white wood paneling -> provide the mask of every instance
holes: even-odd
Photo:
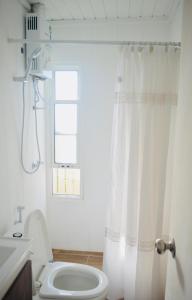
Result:
[[[46,10],[46,16],[48,20],[65,20],[67,21],[80,20],[84,21],[89,20],[124,20],[141,19],[143,18],[152,19],[155,21],[162,20],[169,20],[174,14],[178,6],[181,4],[182,0],[40,0],[41,3],[45,4]],[[36,3],[36,0],[28,0],[32,3]]]

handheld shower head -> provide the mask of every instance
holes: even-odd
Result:
[[[34,60],[39,57],[40,53],[41,55],[42,48],[38,47],[40,48],[36,48],[32,53],[29,60],[26,70],[25,77],[24,77],[26,81],[28,78],[28,76],[31,70],[33,60]]]

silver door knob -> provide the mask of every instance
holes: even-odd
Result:
[[[166,242],[162,239],[157,239],[155,242],[155,248],[158,254],[160,254],[160,255],[166,252],[166,250],[168,250],[172,253],[172,257],[174,258],[176,254],[176,251],[175,240],[173,239],[168,242]]]

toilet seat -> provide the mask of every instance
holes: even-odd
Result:
[[[80,300],[93,299],[98,297],[104,294],[107,290],[108,280],[105,274],[99,270],[93,267],[85,265],[73,263],[57,262],[47,264],[42,273],[40,277],[40,281],[43,282],[38,295],[42,298],[59,299],[69,299],[73,300],[77,299]],[[71,288],[63,289],[61,285],[60,288],[55,287],[55,280],[60,277],[64,276],[65,277],[70,275],[74,276],[79,277],[80,280],[85,278],[87,274],[86,281],[89,275],[92,281],[91,288],[78,290],[78,289],[74,290],[76,284],[73,280],[70,285],[72,284],[73,288]],[[63,280],[63,284],[64,288],[66,288],[66,282],[67,281]],[[78,277],[77,279],[77,289],[79,286]],[[62,285],[62,283],[59,284]]]
[[[108,285],[108,280],[105,274],[100,270],[90,266],[81,264],[58,262],[53,262],[53,258],[49,240],[45,218],[40,210],[35,210],[29,214],[24,225],[24,235],[27,237],[32,239],[31,248],[33,255],[31,256],[32,264],[32,270],[34,285],[39,293],[39,299],[55,299],[78,300],[85,300],[89,299],[96,300],[102,300],[106,297]]]

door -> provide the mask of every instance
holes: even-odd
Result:
[[[176,126],[176,139],[174,167],[172,202],[171,217],[171,237],[175,237],[176,247],[176,257],[174,260],[170,254],[168,260],[168,269],[166,287],[166,293],[165,300],[192,300],[192,0],[184,0],[183,21],[182,39],[180,88],[178,106],[178,110]]]

